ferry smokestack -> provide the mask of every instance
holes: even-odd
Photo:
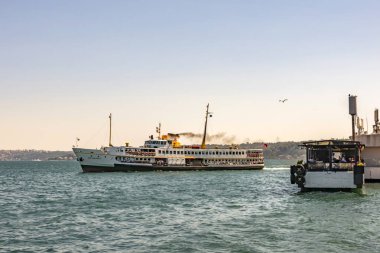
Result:
[[[355,141],[355,118],[357,114],[357,104],[356,100],[357,96],[351,95],[349,93],[349,113],[352,117],[352,140]]]

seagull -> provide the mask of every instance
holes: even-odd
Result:
[[[286,99],[286,98],[282,100],[280,98],[279,102],[285,103],[288,99]]]

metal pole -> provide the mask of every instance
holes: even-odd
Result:
[[[333,151],[332,153],[332,148],[333,147],[329,146],[329,169],[331,170],[332,169],[332,165],[333,159],[332,155]]]
[[[352,115],[352,140],[355,141],[355,115]]]
[[[109,132],[109,146],[111,147],[112,146],[111,141],[112,127],[112,115],[110,112],[109,118],[110,122],[109,123],[110,127]]]

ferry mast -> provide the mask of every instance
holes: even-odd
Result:
[[[110,112],[109,119],[109,147],[112,147],[113,146],[111,142],[112,127],[112,115]]]
[[[212,117],[212,113],[210,112],[209,111],[209,104],[207,104],[206,111],[205,124],[203,137],[201,147],[201,149],[205,149],[206,147],[206,143],[207,127],[208,117]]]

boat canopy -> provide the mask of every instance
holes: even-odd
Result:
[[[361,163],[360,151],[363,146],[360,142],[355,141],[343,140],[323,140],[319,141],[315,141],[305,142],[299,146],[306,148],[306,164],[308,165],[308,169],[347,169],[351,170],[355,164]]]
[[[356,141],[344,140],[319,140],[321,141],[316,141],[302,142],[304,143],[298,146],[305,147],[323,147],[327,148],[330,147],[351,148],[359,147],[363,146],[360,142]]]

